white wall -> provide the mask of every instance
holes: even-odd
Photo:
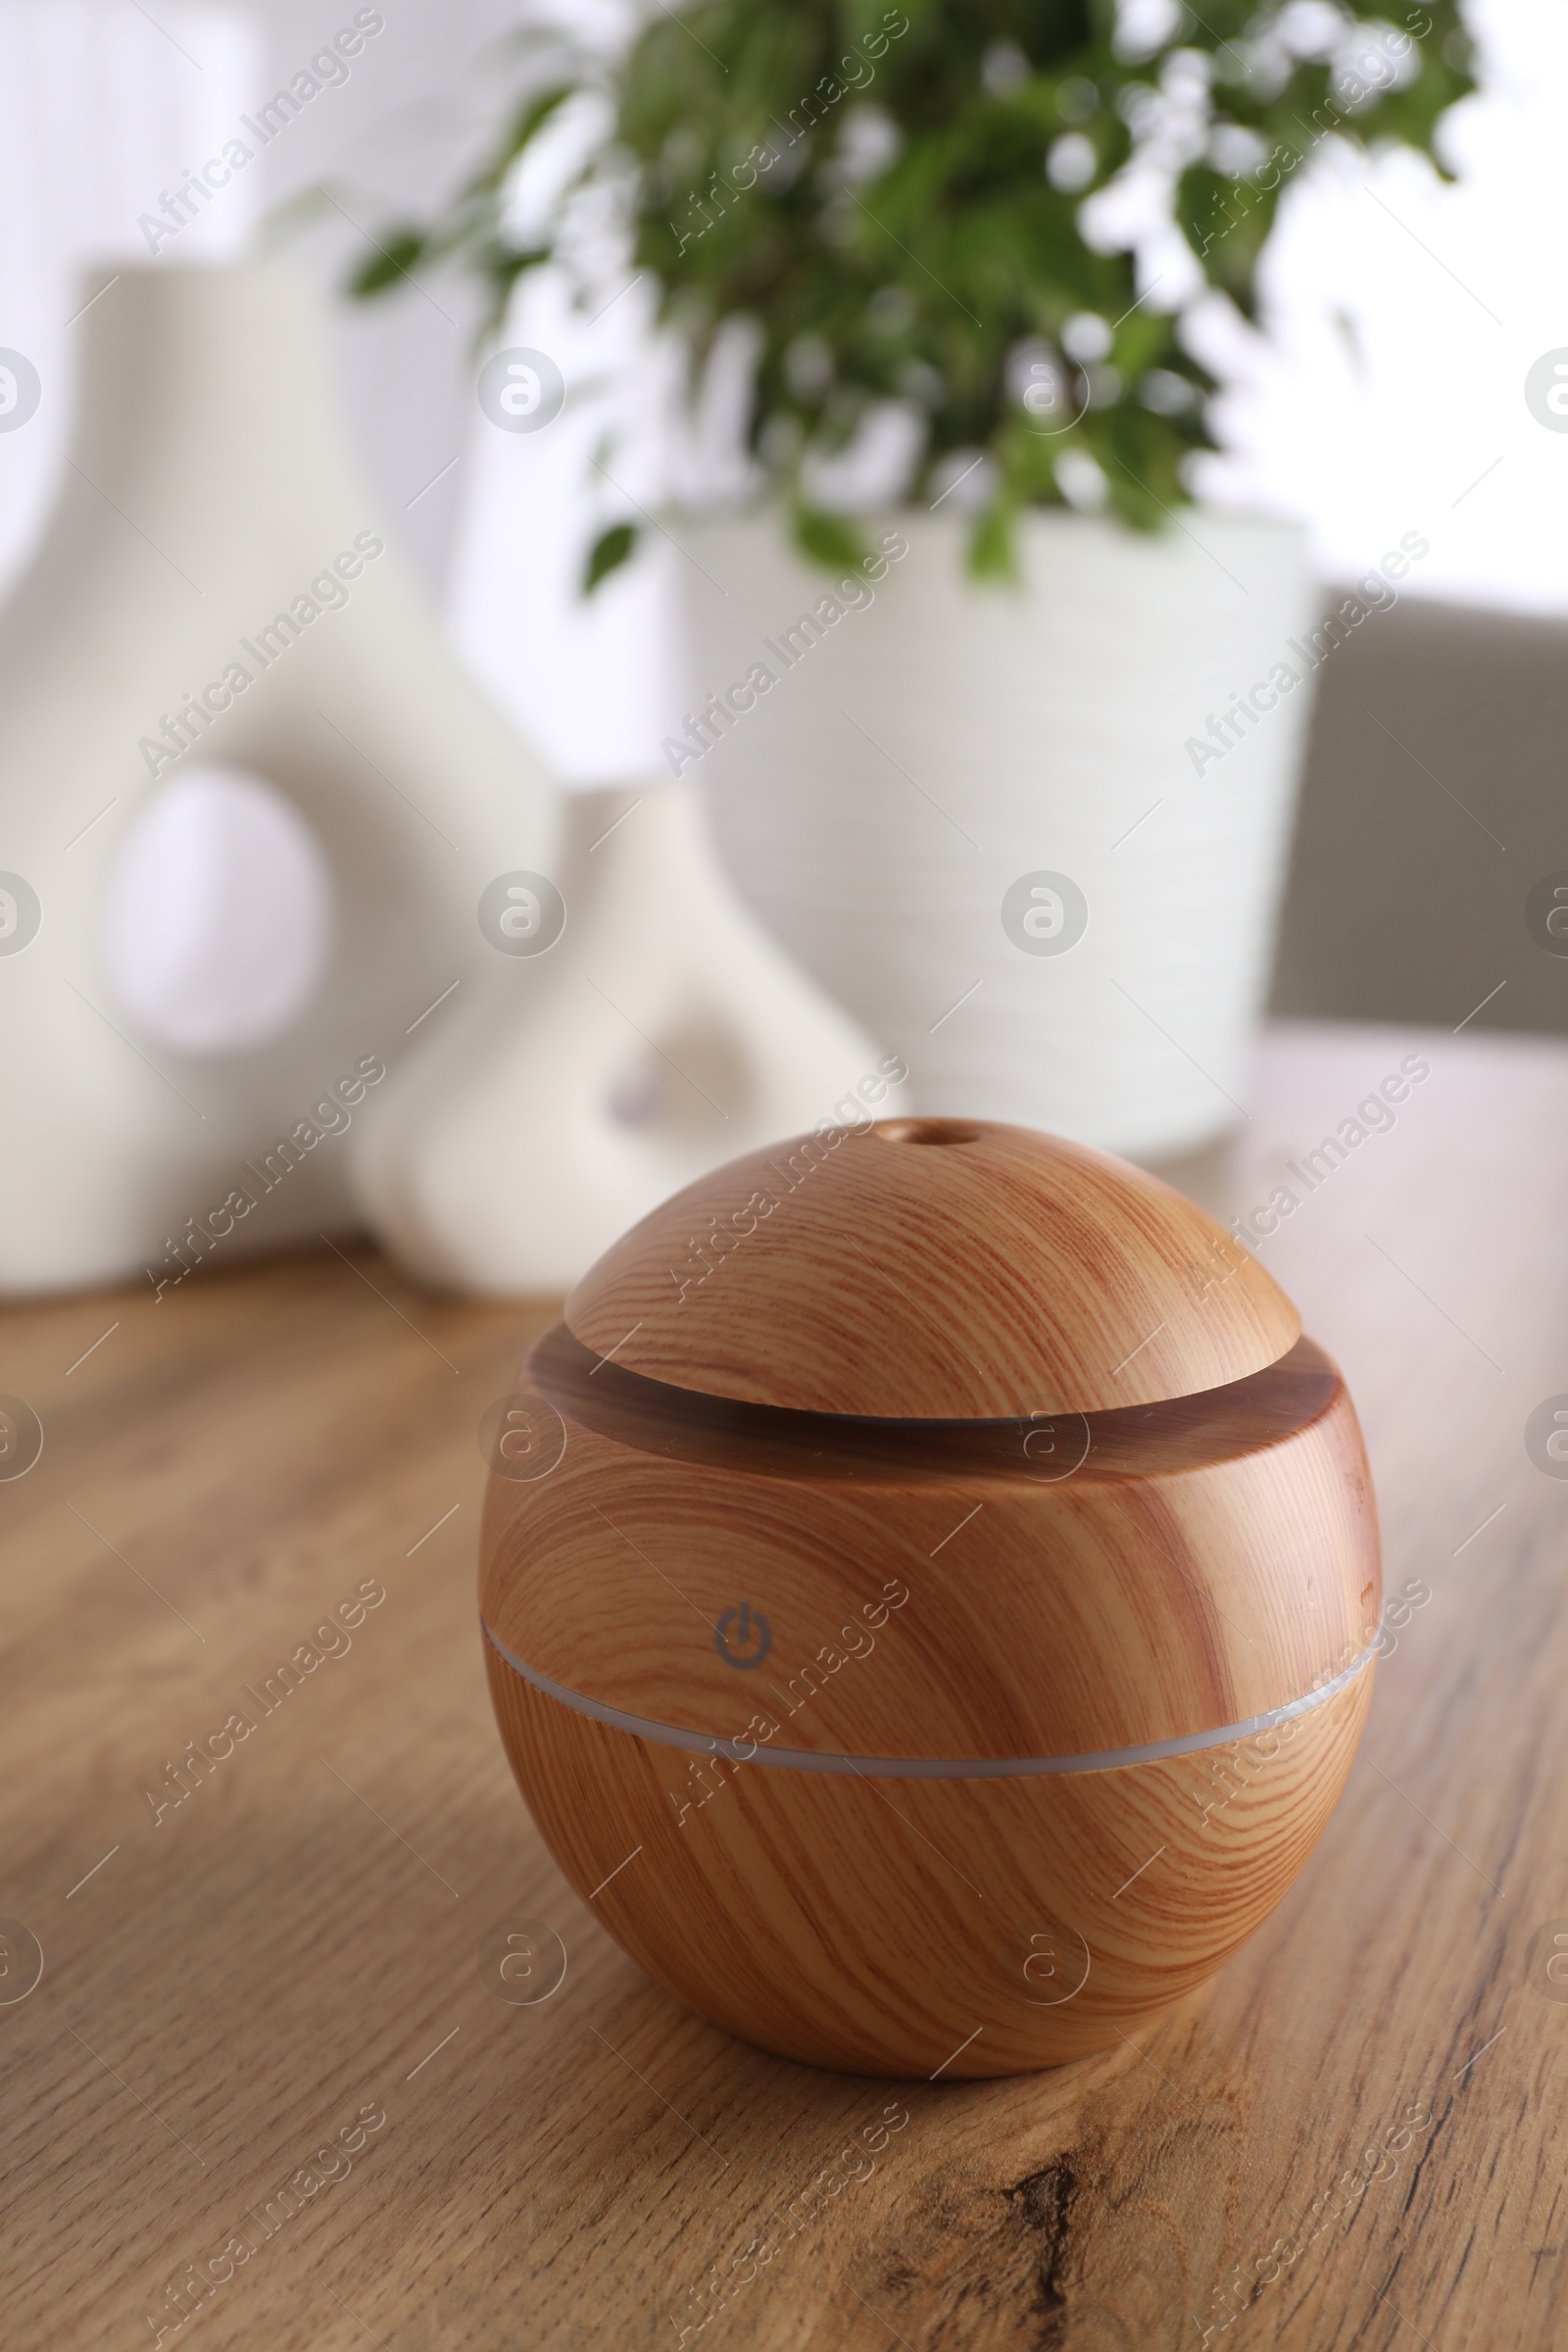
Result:
[[[1472,0],[1470,23],[1480,45],[1483,93],[1450,113],[1446,145],[1459,184],[1446,184],[1419,159],[1396,153],[1365,167],[1325,151],[1311,178],[1286,201],[1266,273],[1275,344],[1249,389],[1227,403],[1227,422],[1248,460],[1227,469],[1230,486],[1307,518],[1324,575],[1350,577],[1412,528],[1433,541],[1410,591],[1539,612],[1568,612],[1568,431],[1547,430],[1526,408],[1524,377],[1541,355],[1568,347],[1568,212],[1562,197],[1568,155],[1568,11],[1559,0]]]

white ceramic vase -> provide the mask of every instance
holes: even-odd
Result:
[[[401,1053],[439,1034],[486,964],[473,908],[495,874],[553,860],[557,810],[548,779],[461,667],[376,519],[339,430],[315,300],[281,265],[133,270],[124,264],[82,318],[81,410],[65,491],[38,555],[0,617],[0,1092],[14,1143],[0,1157],[0,1297],[145,1276],[165,1304],[208,1259],[345,1224],[351,1213],[341,1137]],[[229,1016],[259,999],[266,1020],[238,1034]]]
[[[1316,606],[1299,532],[1287,525],[1193,512],[1156,537],[1054,511],[1021,521],[1019,588],[977,587],[964,576],[961,518],[899,515],[865,533],[888,557],[879,578],[842,585],[792,555],[772,514],[685,524],[693,697],[669,735],[668,762],[703,782],[722,857],[768,926],[839,1003],[908,1062],[910,1109],[1021,1121],[1148,1160],[1195,1151],[1242,1115],[1250,1046],[1265,989],[1311,683],[1303,643]]]
[[[556,874],[500,877],[479,916],[493,953],[442,1034],[415,1047],[370,1107],[349,1148],[358,1201],[374,1232],[420,1280],[481,1296],[564,1292],[629,1224],[722,1161],[819,1123],[868,1122],[871,1102],[902,1108],[904,1072],[798,972],[741,904],[713,856],[690,786],[567,794]],[[502,912],[501,896],[522,904]]]

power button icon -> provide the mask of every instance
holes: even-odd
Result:
[[[725,1610],[717,1621],[714,1631],[715,1647],[726,1664],[745,1671],[760,1666],[770,1652],[771,1633],[767,1617],[745,1601]]]

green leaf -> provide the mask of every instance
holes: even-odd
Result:
[[[350,291],[358,298],[368,298],[384,292],[406,279],[425,255],[427,238],[416,230],[405,228],[392,231],[373,256],[350,281]]]
[[[625,564],[634,552],[638,535],[636,526],[625,521],[607,528],[594,542],[585,566],[581,592],[584,597],[590,596],[607,577]]]
[[[575,94],[577,84],[564,83],[552,86],[523,104],[484,169],[471,179],[466,192],[469,196],[500,191],[513,163],[529,145],[537,133],[567,98]]]
[[[796,545],[808,560],[826,569],[842,571],[855,568],[864,561],[866,551],[860,536],[845,519],[800,504],[793,509],[792,533]]]
[[[972,527],[967,553],[967,570],[973,579],[1001,585],[1016,585],[1019,579],[1014,533],[1015,514],[1010,505],[998,501],[983,511]]]

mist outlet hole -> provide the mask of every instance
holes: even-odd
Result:
[[[951,1146],[980,1141],[983,1131],[979,1126],[950,1119],[932,1118],[906,1118],[877,1123],[874,1131],[878,1138],[887,1143],[931,1146]]]

